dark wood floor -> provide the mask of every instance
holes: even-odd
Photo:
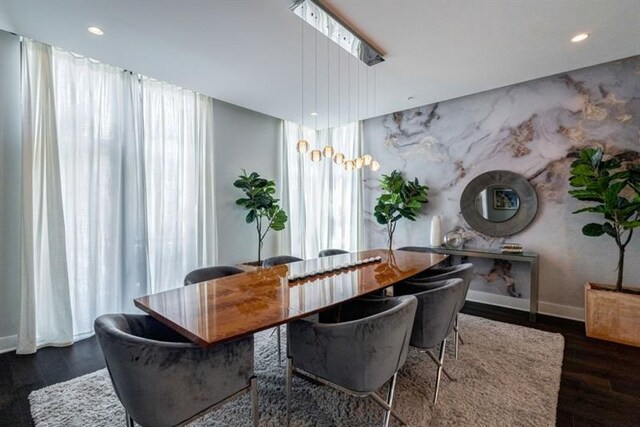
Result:
[[[640,426],[640,349],[586,338],[582,323],[545,316],[539,316],[537,323],[530,323],[527,313],[475,303],[467,303],[463,312],[495,320],[527,326],[547,331],[562,333],[565,338],[564,358],[557,414],[557,426]],[[64,348],[43,348],[34,355],[18,356],[13,353],[0,354],[0,426],[33,426],[29,408],[28,396],[31,391],[95,371],[104,367],[104,360],[94,337]]]

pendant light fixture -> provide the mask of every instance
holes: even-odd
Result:
[[[311,162],[318,163],[325,158],[347,171],[357,171],[367,167],[374,172],[380,169],[380,164],[368,153],[350,160],[342,153],[337,151],[333,144],[335,135],[340,133],[337,128],[341,126],[342,94],[341,73],[342,69],[341,58],[342,49],[348,51],[346,68],[348,73],[346,118],[348,123],[353,119],[352,102],[355,94],[357,104],[355,112],[359,121],[361,100],[360,62],[356,62],[356,74],[355,82],[357,86],[353,92],[351,83],[352,75],[351,55],[370,67],[384,60],[381,53],[366,42],[352,29],[326,8],[317,0],[292,0],[292,11],[301,18],[301,109],[302,115],[296,150],[301,154],[308,154]],[[319,110],[318,75],[318,31],[327,37],[326,44],[327,78],[326,139],[324,147],[316,148],[312,147],[305,137],[304,121],[306,116],[305,89],[305,22],[316,29],[314,44],[314,77],[315,83],[314,110],[309,114],[314,117],[314,130],[317,135]],[[338,56],[337,119],[335,129],[331,129],[331,115],[330,106],[331,85],[330,38],[341,48],[337,50]],[[365,108],[369,114],[369,69],[367,69],[366,81],[367,89]],[[374,105],[373,109],[375,114],[375,69],[374,72]]]
[[[308,141],[304,137],[304,98],[305,100],[304,94],[305,90],[304,81],[304,56],[305,48],[304,43],[305,23],[303,20],[301,23],[301,114],[301,124],[298,131],[299,135],[298,136],[297,151],[302,154],[306,153],[309,149],[309,145]]]

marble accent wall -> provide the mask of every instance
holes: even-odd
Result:
[[[380,191],[377,179],[397,168],[410,178],[417,177],[430,187],[430,200],[422,216],[415,222],[403,221],[397,228],[394,246],[428,245],[431,216],[444,215],[444,230],[461,229],[467,238],[466,247],[498,247],[502,241],[515,241],[523,244],[526,250],[538,252],[541,258],[540,297],[542,311],[579,318],[583,307],[583,287],[587,280],[612,284],[616,277],[617,248],[610,237],[591,238],[581,235],[581,227],[591,220],[589,214],[571,215],[582,204],[567,195],[570,164],[579,149],[590,146],[599,146],[629,162],[640,163],[640,56],[630,58],[370,119],[364,122],[364,151],[372,154],[383,165],[378,173],[365,172],[364,223],[365,247],[384,247],[387,236],[371,214]],[[535,188],[539,198],[538,215],[526,230],[506,238],[492,238],[470,229],[461,216],[459,204],[461,193],[470,180],[487,171],[499,169],[514,171],[526,177]],[[516,263],[508,275],[492,274],[492,270],[506,267],[480,262],[472,290],[514,297],[514,306],[522,306],[509,288],[509,277],[513,276],[524,298],[528,295],[525,271]],[[627,249],[626,284],[640,285],[640,234]]]

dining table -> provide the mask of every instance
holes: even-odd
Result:
[[[380,249],[375,249],[300,261],[268,268],[260,267],[254,270],[191,285],[151,294],[134,299],[135,306],[198,345],[207,347],[269,329],[316,313],[353,299],[382,290],[443,262],[449,255],[442,254]]]

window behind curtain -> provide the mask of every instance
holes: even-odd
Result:
[[[76,337],[92,332],[94,318],[101,313],[133,310],[132,298],[147,292],[147,274],[144,209],[142,195],[143,188],[142,175],[143,167],[137,152],[140,148],[140,133],[136,126],[139,94],[137,77],[120,69],[53,48],[53,88],[58,139],[66,248],[74,331]]]
[[[210,191],[213,187],[213,112],[211,99],[188,90],[150,79],[58,49],[53,49],[53,88],[58,139],[65,236],[74,335],[77,339],[92,332],[94,319],[102,313],[134,311],[133,297],[182,286],[185,274],[195,268],[216,262],[214,194]]]
[[[335,152],[342,152],[348,160],[360,156],[360,124],[356,122],[340,127],[318,131],[301,127],[293,122],[285,122],[283,145],[284,161],[283,185],[288,185],[286,201],[290,220],[290,246],[292,255],[307,258],[317,257],[319,250],[333,248],[354,251],[359,250],[359,233],[361,218],[361,187],[362,173],[358,171],[347,171],[341,166],[335,165],[332,159],[324,159],[319,162],[312,162],[307,154],[297,153],[296,146],[301,134],[308,140],[311,147],[321,149],[327,145],[333,146]]]

